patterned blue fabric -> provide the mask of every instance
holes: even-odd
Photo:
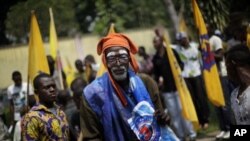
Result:
[[[130,90],[133,97],[133,101],[123,90],[123,93],[128,101],[128,105],[124,107],[116,95],[114,89],[107,73],[93,81],[93,82],[84,89],[84,96],[91,108],[97,115],[103,125],[105,140],[110,141],[125,141],[129,136],[129,132],[132,132],[127,122],[127,121],[132,115],[132,110],[136,104],[142,101],[146,101],[153,106],[149,95],[142,81],[133,71],[129,70]]]

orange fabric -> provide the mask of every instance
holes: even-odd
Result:
[[[99,42],[97,46],[97,51],[98,55],[101,55],[107,48],[115,46],[120,46],[125,48],[132,52],[134,54],[136,54],[138,52],[138,48],[136,46],[128,37],[123,34],[117,33],[110,33],[112,34],[108,34],[105,38],[104,36]]]
[[[138,51],[138,49],[136,45],[126,36],[122,34],[118,33],[110,33],[112,34],[108,34],[105,38],[104,36],[99,42],[97,46],[97,51],[98,55],[101,55],[102,53],[102,59],[103,63],[105,66],[107,68],[106,58],[104,54],[104,51],[109,48],[117,46],[126,48],[129,52],[130,58],[130,63],[134,71],[137,73],[139,69],[137,62],[134,56]],[[117,95],[121,101],[121,102],[124,106],[127,105],[127,101],[122,92],[120,88],[116,82],[115,82],[111,76],[111,74],[108,69],[107,69],[108,71],[109,77],[115,90],[117,94]]]
[[[128,50],[129,50],[130,59],[130,63],[134,71],[137,73],[139,69],[137,62],[134,56],[138,51],[138,49],[136,45],[126,36],[122,34],[118,33],[113,33],[109,34],[105,37],[100,40],[97,46],[97,51],[98,55],[99,55],[103,54],[102,59],[103,63],[107,69],[106,59],[105,61],[104,51],[107,49],[111,47],[118,46],[126,48]]]

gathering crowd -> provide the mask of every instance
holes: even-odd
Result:
[[[197,139],[197,129],[206,130],[210,124],[210,114],[211,108],[216,112],[220,133],[213,138],[218,139],[230,139],[230,124],[243,125],[250,124],[250,51],[246,44],[246,34],[239,29],[232,38],[226,40],[222,32],[207,26],[209,38],[210,50],[214,57],[215,63],[217,67],[225,101],[225,106],[210,106],[203,78],[204,63],[202,60],[203,49],[199,43],[192,40],[187,32],[180,32],[175,35],[175,41],[171,45],[171,49],[176,59],[181,70],[181,77],[184,79],[190,94],[198,119],[198,127],[195,127],[193,123],[184,117],[182,113],[182,105],[169,60],[169,56],[166,49],[168,47],[163,40],[163,32],[159,27],[154,30],[155,35],[152,41],[155,50],[154,54],[148,53],[145,46],[141,46],[137,47],[132,39],[121,33],[111,33],[100,39],[97,45],[97,54],[101,56],[102,60],[101,65],[97,63],[93,55],[89,54],[83,60],[79,59],[75,60],[75,71],[73,82],[67,83],[67,75],[64,71],[58,72],[55,67],[55,58],[49,55],[47,57],[50,74],[40,72],[29,85],[22,80],[22,72],[14,69],[11,77],[13,84],[8,87],[6,96],[9,102],[8,107],[9,115],[6,116],[1,108],[0,117],[0,140],[29,141],[33,141],[37,140],[42,141],[57,141],[61,140],[66,141],[74,141],[78,140],[89,141],[114,141],[155,140],[159,139],[168,140],[193,141]],[[107,71],[98,77],[98,72],[103,64]],[[60,86],[59,76],[62,76],[63,90]],[[3,108],[3,103],[1,98],[0,107]]]

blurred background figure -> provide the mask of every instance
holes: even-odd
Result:
[[[99,66],[96,62],[94,56],[90,54],[88,54],[85,58],[83,62],[84,62],[85,69],[86,73],[86,79],[88,83],[90,83],[95,79],[97,72],[99,68]]]
[[[249,115],[250,109],[250,58],[250,53],[249,48],[245,45],[237,45],[235,46],[234,46],[226,52],[226,65],[229,79],[233,81],[237,86],[233,91],[231,94],[231,107],[232,111],[231,115],[232,119],[232,124],[237,125],[250,125],[250,113]]]
[[[16,125],[15,125],[13,137],[13,141],[21,141],[21,119],[18,121],[17,121]],[[29,109],[33,107],[36,103],[36,101],[35,97],[29,97],[28,104],[28,108],[26,105],[21,108],[21,112],[20,113],[21,117],[22,117],[27,113]]]
[[[57,105],[59,105],[62,109],[66,115],[69,126],[69,140],[74,141],[78,140],[77,139],[77,136],[74,134],[78,133],[74,130],[74,126],[72,126],[71,121],[72,117],[77,109],[77,108],[74,102],[72,97],[69,92],[70,91],[65,90],[61,90],[58,92],[57,99]]]
[[[14,83],[15,84],[10,85],[7,90],[7,93],[10,104],[10,128],[12,133],[14,132],[14,128],[16,123],[20,120],[21,120],[21,112],[22,108],[26,106],[29,97],[33,97],[34,95],[31,85],[29,85],[29,91],[28,89],[28,85],[27,83],[22,81],[22,76],[20,72],[18,71],[14,71],[12,74],[12,79]]]
[[[209,37],[210,48],[211,50],[214,54],[214,56],[217,68],[220,76],[221,84],[223,91],[225,103],[226,105],[223,107],[215,107],[219,123],[219,127],[221,131],[216,137],[218,139],[229,139],[230,137],[230,92],[231,94],[230,82],[228,81],[227,74],[224,57],[224,53],[223,42],[221,38],[222,34],[218,29],[214,31],[212,27],[208,26],[207,25],[208,34],[210,38]]]
[[[153,40],[154,48],[156,49],[156,53],[153,58],[154,71],[153,73],[155,80],[158,84],[158,85],[161,89],[161,96],[163,99],[165,105],[164,105],[168,112],[171,118],[171,127],[172,125],[174,131],[179,139],[184,141],[187,136],[190,140],[195,140],[196,136],[196,132],[193,129],[191,122],[186,121],[182,116],[182,110],[179,96],[176,88],[175,83],[171,69],[168,56],[167,54],[166,47],[164,46],[162,38],[157,35],[156,35]],[[181,68],[183,68],[183,64],[180,59],[176,51],[174,49],[173,52]]]
[[[75,79],[74,79],[71,84],[71,87],[70,87],[73,93],[73,99],[75,104],[77,108],[75,111],[72,111],[72,115],[70,119],[69,120],[70,130],[72,130],[74,134],[73,133],[74,137],[74,138],[78,139],[79,138],[80,130],[81,132],[80,123],[80,105],[82,101],[82,97],[83,89],[86,87],[87,83],[83,78],[79,77]]]
[[[197,114],[200,125],[203,129],[208,127],[209,119],[209,115],[210,113],[207,101],[208,101],[205,91],[204,85],[201,73],[200,54],[199,50],[198,49],[198,44],[189,41],[187,33],[183,32],[179,32],[176,36],[178,43],[177,47],[176,45],[176,50],[181,60],[184,64],[184,69],[183,67],[182,75],[184,78],[191,95]]]
[[[62,80],[59,79],[61,78],[60,77],[55,65],[56,65],[56,63],[52,56],[51,55],[47,55],[47,59],[49,67],[50,73],[51,77],[52,76],[56,83],[57,89],[61,90],[62,89],[61,82],[59,82],[62,81],[63,86],[64,89],[67,89],[68,88],[66,79],[66,75],[64,71],[62,70],[61,72]]]
[[[144,46],[140,46],[138,52],[138,54],[141,58],[142,56],[142,59],[139,63],[139,72],[149,74],[147,75],[152,75],[153,68],[153,64],[152,62],[153,56],[149,55],[146,51],[145,47]]]

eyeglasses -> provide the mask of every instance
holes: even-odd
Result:
[[[107,63],[111,64],[115,64],[117,61],[118,59],[120,63],[127,63],[128,59],[129,61],[129,56],[126,54],[121,54],[123,55],[111,56],[107,57]]]

